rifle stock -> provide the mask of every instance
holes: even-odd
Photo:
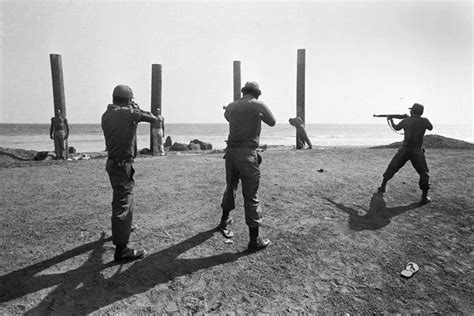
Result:
[[[406,114],[374,114],[373,117],[381,117],[389,119],[404,119],[410,117]]]

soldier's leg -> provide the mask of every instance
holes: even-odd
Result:
[[[379,192],[384,193],[386,189],[386,185],[389,180],[403,167],[408,160],[409,158],[409,153],[407,149],[408,148],[401,147],[403,148],[400,148],[392,159],[383,175],[383,180],[381,185],[378,189]]]
[[[236,192],[238,187],[239,179],[239,173],[235,165],[235,158],[234,149],[227,149],[225,156],[226,182],[226,188],[221,203],[222,213],[220,225],[222,229],[226,229],[229,222],[229,216],[230,212],[235,208],[235,200]]]
[[[113,244],[116,245],[117,251],[119,251],[126,248],[129,241],[133,217],[134,203],[133,194],[133,190],[135,183],[133,178],[134,170],[131,163],[126,163],[120,166],[112,160],[107,160],[107,169],[113,190],[112,211],[111,221],[112,225],[112,236]]]
[[[413,166],[419,175],[419,187],[422,191],[422,203],[424,204],[430,201],[428,195],[428,191],[430,188],[430,183],[429,170],[424,153],[424,149],[420,149],[413,150],[413,153],[410,160]]]
[[[248,251],[254,251],[262,249],[266,247],[271,243],[269,239],[264,239],[259,236],[259,228],[262,223],[262,212],[258,197],[258,192],[260,177],[260,172],[257,153],[255,150],[250,150],[246,153],[243,153],[239,160],[239,168],[241,172],[242,187],[242,191],[244,199],[245,217],[246,223],[249,228],[249,235],[250,239],[248,247]]]

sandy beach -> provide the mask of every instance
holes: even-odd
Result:
[[[264,216],[263,234],[274,242],[267,250],[251,254],[247,254],[248,231],[244,221],[242,197],[239,188],[236,209],[232,212],[234,237],[231,244],[216,230],[220,217],[220,203],[225,184],[223,152],[173,153],[163,157],[141,156],[136,159],[135,196],[137,203],[134,220],[139,229],[132,234],[131,245],[145,247],[151,255],[140,261],[119,265],[112,263],[114,248],[110,240],[111,190],[105,167],[105,157],[74,161],[23,161],[4,155],[0,167],[1,217],[0,314],[64,315],[69,314],[101,314],[188,313],[196,314],[264,312],[307,313],[456,313],[469,314],[473,312],[473,279],[474,150],[427,148],[426,154],[431,176],[431,204],[419,206],[418,176],[409,162],[390,182],[384,195],[376,193],[383,172],[396,150],[341,147],[326,147],[297,151],[287,147],[274,147],[264,151],[260,195]],[[409,279],[401,278],[400,273],[409,261],[417,263],[421,269]]]

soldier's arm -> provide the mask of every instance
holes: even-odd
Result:
[[[389,118],[388,120],[390,124],[394,130],[399,131],[403,128],[403,124],[404,120],[403,120],[398,124],[394,123],[392,118]]]
[[[433,128],[433,126],[430,121],[426,118],[425,117],[426,125],[427,125],[426,128],[431,131]]]
[[[132,111],[133,121],[137,122],[142,122],[155,123],[157,120],[156,116],[155,116],[150,112],[145,111],[140,109],[134,108],[130,111]]]
[[[260,111],[260,115],[263,122],[270,126],[274,126],[276,123],[276,121],[272,113],[264,103],[261,103],[260,106],[261,106]]]

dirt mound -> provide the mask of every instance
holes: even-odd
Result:
[[[3,156],[7,156],[17,160],[21,160],[24,161],[29,160],[33,160],[36,155],[39,152],[32,150],[16,149],[0,147],[0,155]]]
[[[423,147],[425,148],[448,149],[474,149],[474,144],[464,141],[452,138],[450,138],[434,134],[430,135],[426,135],[424,138]],[[399,142],[391,143],[392,144],[372,147],[369,149],[393,148],[397,148],[401,146],[403,142]]]

